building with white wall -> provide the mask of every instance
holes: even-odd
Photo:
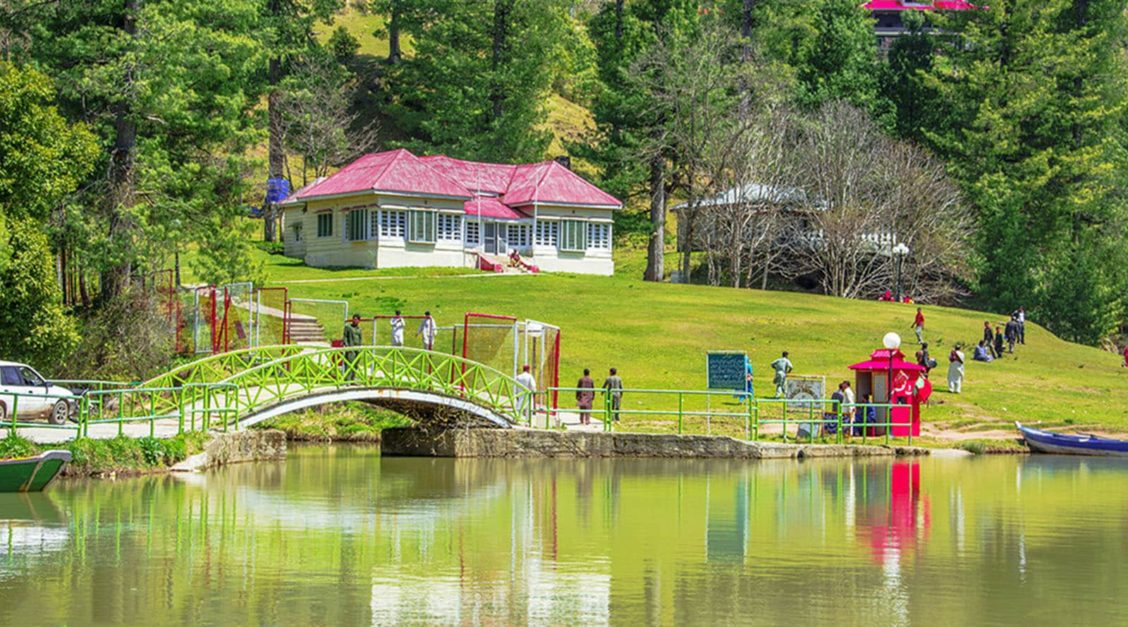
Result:
[[[612,216],[623,204],[556,161],[516,165],[465,161],[443,156],[419,157],[404,149],[365,155],[333,174],[304,187],[283,201],[285,255],[301,258],[310,266],[383,268],[410,266],[476,267],[481,255],[500,263],[513,250],[541,270],[612,275]]]

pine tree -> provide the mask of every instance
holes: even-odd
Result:
[[[941,25],[954,35],[944,44],[944,57],[928,72],[925,84],[936,92],[936,103],[954,112],[925,133],[930,143],[946,157],[977,211],[980,264],[978,293],[986,304],[1005,311],[1024,304],[1033,318],[1072,339],[1096,343],[1125,315],[1125,204],[1120,192],[1124,182],[1125,151],[1125,16],[1122,3],[1115,0],[1048,0],[1036,3],[1005,0],[946,19]],[[1077,311],[1083,301],[1087,314]]]

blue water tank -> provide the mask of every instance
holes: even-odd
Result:
[[[269,204],[281,202],[291,194],[290,182],[283,178],[269,178],[267,182],[266,203]]]

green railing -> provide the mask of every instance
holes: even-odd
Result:
[[[617,407],[610,390],[567,387],[549,387],[543,393],[549,399],[556,393],[562,402],[559,408],[537,407],[537,427],[552,428],[562,412],[577,414],[581,411],[565,401],[580,391],[594,392],[595,400],[589,414],[608,431],[656,432],[686,434],[727,435],[753,441],[761,439],[763,427],[777,426],[784,441],[800,439],[800,432],[806,432],[806,439],[813,442],[817,436],[832,435],[839,444],[846,438],[860,437],[864,443],[881,436],[886,444],[892,440],[891,428],[907,425],[892,422],[890,409],[895,405],[884,403],[855,403],[849,406],[830,399],[801,399],[749,398],[737,391],[644,389],[620,389]],[[872,407],[875,421],[863,424],[853,418],[858,414],[864,419]],[[907,440],[912,442],[911,428]]]

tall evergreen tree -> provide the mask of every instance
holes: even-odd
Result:
[[[58,80],[61,109],[70,119],[85,121],[99,134],[103,149],[100,163],[84,186],[83,202],[63,219],[73,239],[59,245],[83,250],[83,258],[102,274],[102,295],[111,299],[126,289],[134,278],[165,264],[171,252],[190,243],[238,240],[241,235],[234,225],[242,204],[242,153],[258,136],[252,109],[258,102],[261,69],[267,65],[258,36],[261,9],[256,0],[96,0],[82,3],[59,3],[34,33],[30,54]]]
[[[642,80],[635,74],[644,60],[661,40],[674,36],[690,40],[689,32],[698,27],[699,16],[697,3],[691,0],[642,0],[628,4],[618,0],[607,4],[592,20],[590,27],[592,38],[597,47],[599,75],[603,85],[592,109],[601,133],[586,156],[601,167],[604,186],[622,199],[645,193],[649,200],[649,232],[647,262],[644,279],[650,281],[662,281],[665,274],[664,262],[668,195],[674,186],[670,168],[671,151],[661,147],[661,138],[670,119],[654,101],[654,95],[649,89],[657,82]]]
[[[1025,305],[1032,315],[1069,339],[1095,343],[1124,318],[1125,269],[1128,265],[1125,249],[1125,107],[1125,16],[1123,3],[1116,0],[1048,0],[1036,3],[1002,0],[980,10],[963,12],[944,21],[944,27],[955,35],[944,45],[944,62],[933,65],[925,84],[937,93],[936,105],[958,112],[925,134],[933,146],[945,156],[979,214],[980,293],[986,303],[1000,310]]]
[[[550,137],[542,125],[546,118],[544,102],[552,84],[557,49],[566,38],[568,28],[565,0],[494,0],[487,2],[460,2],[453,0],[429,0],[434,18],[419,25],[413,57],[391,68],[389,84],[394,94],[394,111],[402,127],[421,150],[450,152],[461,157],[502,161],[521,161],[543,159]]]

